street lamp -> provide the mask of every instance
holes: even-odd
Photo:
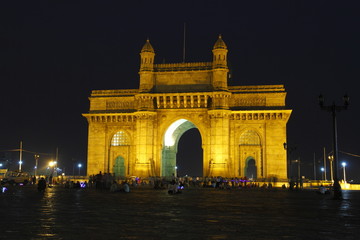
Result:
[[[37,154],[34,155],[35,161],[35,166],[34,170],[35,168],[34,173],[36,179],[37,174],[38,164],[38,160],[40,156]]]
[[[55,167],[57,163],[56,161],[51,161],[50,160],[49,165],[48,169],[50,170],[49,184],[53,184],[54,182],[54,178],[53,180],[54,175]]]
[[[325,168],[323,167],[321,167],[321,171],[323,174],[323,180],[325,180]]]
[[[288,178],[289,180],[292,176],[291,167],[291,163],[290,156],[292,152],[296,150],[296,147],[295,146],[291,147],[290,148],[286,142],[285,143],[284,141],[283,146],[286,151],[288,166]]]
[[[50,173],[51,171],[51,175],[55,175],[54,174],[56,167],[57,162],[55,161],[50,161],[49,164],[49,166],[51,170]]]
[[[333,155],[332,155],[328,156],[328,158],[330,163],[330,167],[331,181],[333,182],[334,181],[333,174],[333,159],[334,159]]]
[[[175,166],[175,175],[174,173],[175,177],[177,177],[177,168],[179,167]]]
[[[79,174],[78,174],[80,177],[80,170],[82,166],[82,164],[80,162],[78,165],[79,170]]]
[[[53,168],[56,164],[56,161],[50,161],[49,163],[49,167]]]
[[[22,166],[23,162],[21,159],[19,162],[19,172],[23,171],[22,170]]]
[[[332,105],[325,106],[324,103],[324,98],[321,94],[319,97],[319,104],[321,109],[332,113],[333,121],[333,139],[334,167],[334,180],[333,187],[334,195],[334,199],[342,199],[342,195],[341,188],[338,178],[338,153],[337,134],[337,129],[336,112],[347,109],[349,104],[349,97],[346,95],[343,96],[344,104],[341,106],[337,106],[334,101]]]
[[[22,141],[20,141],[20,145],[19,158],[19,172],[23,171],[22,170],[22,162],[23,164],[22,159],[22,150],[23,152],[22,147]]]
[[[344,183],[346,184],[346,175],[345,168],[347,164],[345,163],[347,162],[342,162],[343,170]]]
[[[297,174],[297,178],[298,176],[297,181],[300,182],[301,178],[301,172],[300,165],[301,163],[300,158],[296,160],[293,161],[297,163],[297,171],[298,169]]]

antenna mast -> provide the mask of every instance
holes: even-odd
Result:
[[[186,24],[184,21],[184,25],[183,38],[183,63],[185,63],[185,54],[186,40]]]

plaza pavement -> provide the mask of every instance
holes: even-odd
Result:
[[[293,191],[278,189],[237,189],[227,190],[196,188],[185,189],[181,194],[169,195],[166,190],[156,190],[149,188],[132,188],[130,193],[111,193],[107,190],[85,189],[66,189],[60,186],[47,189],[45,193],[37,193],[36,186],[23,186],[9,187],[5,193],[0,194],[0,224],[0,239],[61,239],[65,240],[132,239],[260,239],[360,239],[360,191],[343,191],[344,200],[333,200],[331,195],[321,195],[309,190]]]

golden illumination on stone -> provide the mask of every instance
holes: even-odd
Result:
[[[137,176],[141,177],[158,176],[170,176],[175,173],[177,148],[179,140],[186,131],[192,128],[197,128],[201,136],[203,152],[203,176],[244,177],[262,179],[273,177],[280,179],[287,179],[287,159],[283,144],[286,140],[286,125],[292,111],[285,106],[286,91],[283,85],[235,86],[228,86],[227,47],[220,35],[213,48],[213,62],[154,64],[155,52],[148,39],[140,52],[139,89],[108,90],[93,90],[90,97],[90,112],[82,115],[87,118],[89,126],[88,135],[88,175],[96,174],[100,171],[112,173],[120,177]]]
[[[164,142],[165,147],[170,147],[174,146],[176,138],[176,136],[173,136],[174,133],[177,128],[187,120],[184,119],[179,119],[169,126],[169,127],[165,133]]]

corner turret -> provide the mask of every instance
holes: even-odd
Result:
[[[152,90],[154,84],[153,81],[153,76],[154,62],[155,52],[148,38],[142,49],[140,53],[140,69],[139,73],[140,77],[140,92],[148,92]]]
[[[212,66],[213,70],[213,86],[215,90],[227,90],[227,78],[228,74],[227,57],[227,51],[228,53],[227,47],[224,41],[223,40],[221,35],[220,34],[214,46],[212,51],[213,53],[213,62]]]

